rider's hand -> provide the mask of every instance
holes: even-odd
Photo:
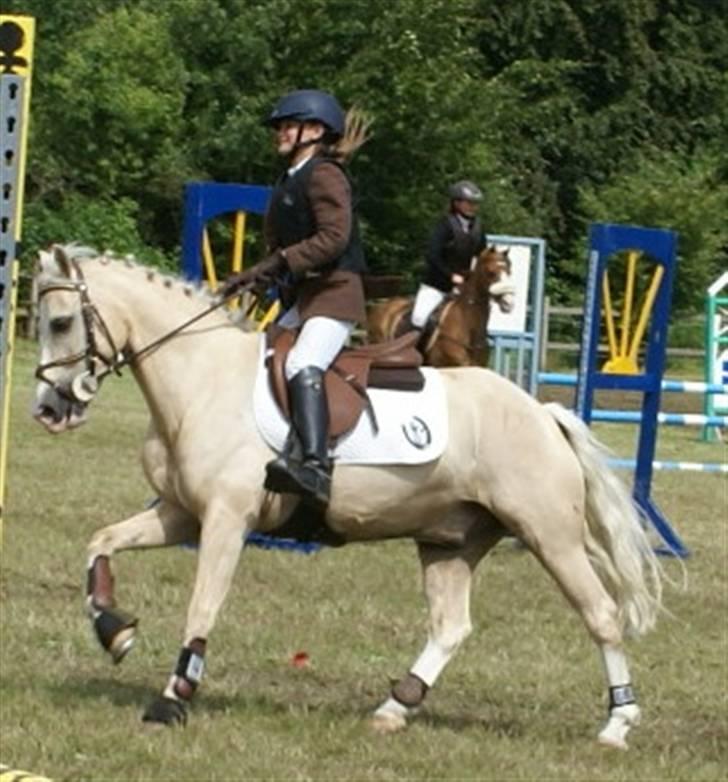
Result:
[[[464,283],[464,278],[462,275],[455,273],[454,272],[451,276],[451,282],[456,286],[460,285]]]
[[[249,269],[230,275],[221,286],[219,292],[222,297],[232,296],[244,286],[254,283],[273,281],[286,267],[285,257],[280,251],[276,251]]]

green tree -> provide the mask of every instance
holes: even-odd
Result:
[[[644,154],[673,153],[688,155],[696,148],[728,136],[726,77],[728,62],[728,8],[725,2],[711,3],[700,0],[519,0],[506,4],[481,3],[479,43],[483,58],[483,75],[494,92],[494,104],[507,111],[496,154],[510,171],[521,201],[542,217],[549,243],[552,293],[581,287],[582,275],[576,264],[565,262],[574,243],[583,238],[584,215],[580,213],[579,193],[585,186],[597,189],[605,182],[633,170]]]
[[[719,176],[715,153],[699,151],[690,158],[668,153],[656,153],[643,157],[633,170],[617,175],[602,187],[585,187],[581,192],[581,208],[585,218],[595,221],[632,224],[672,229],[678,232],[678,263],[673,295],[673,308],[677,311],[699,311],[702,307],[707,286],[728,266],[728,182]],[[584,243],[572,252],[572,257],[585,257]]]
[[[374,136],[351,163],[372,267],[416,275],[431,224],[445,205],[447,183],[462,177],[474,178],[485,188],[484,221],[488,232],[540,235],[548,240],[549,291],[564,300],[581,292],[584,265],[575,254],[598,203],[614,211],[607,220],[647,221],[635,198],[632,213],[612,193],[617,185],[635,187],[634,175],[663,176],[662,160],[680,160],[684,177],[692,159],[713,160],[711,177],[691,175],[685,183],[696,203],[707,203],[728,180],[725,146],[728,129],[728,2],[721,0],[517,0],[507,3],[467,0],[377,0],[357,3],[333,0],[131,0],[5,0],[10,9],[38,17],[28,177],[26,234],[55,224],[50,215],[121,202],[124,215],[133,214],[141,241],[173,255],[180,237],[183,183],[192,179],[258,183],[272,183],[281,165],[260,122],[280,94],[299,87],[318,87],[335,92],[345,106],[355,104],[372,115]],[[678,228],[678,214],[655,215]],[[88,237],[48,236],[52,240]]]

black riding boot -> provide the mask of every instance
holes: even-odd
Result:
[[[289,382],[292,425],[300,443],[301,455],[294,453],[284,453],[266,465],[265,488],[278,493],[294,493],[310,498],[323,505],[328,504],[330,495],[331,465],[328,455],[328,412],[323,372],[316,367],[310,366],[299,371]]]

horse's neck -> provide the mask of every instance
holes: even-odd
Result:
[[[488,293],[488,285],[485,275],[476,270],[471,273],[463,285],[459,296],[456,302],[464,322],[467,327],[472,330],[481,330],[488,319],[489,315],[490,301]]]
[[[133,372],[154,418],[157,430],[173,436],[192,407],[205,404],[205,400],[215,400],[214,408],[222,412],[230,395],[252,387],[255,370],[258,340],[257,335],[244,333],[230,322],[225,314],[214,311],[132,362]],[[186,296],[181,283],[173,283],[169,288],[159,279],[146,280],[141,269],[109,268],[93,283],[90,279],[92,298],[99,289],[105,300],[103,310],[112,311],[117,333],[126,333],[126,351],[133,355],[172,332],[182,324],[211,306],[212,302],[194,294]]]
[[[466,304],[475,310],[488,301],[488,294],[489,282],[486,275],[479,271],[475,270],[468,277],[462,287],[461,293],[459,298]]]

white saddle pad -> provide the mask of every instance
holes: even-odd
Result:
[[[443,453],[448,438],[448,418],[444,386],[439,372],[431,368],[423,368],[425,383],[423,390],[417,392],[369,389],[368,393],[375,412],[378,428],[375,434],[370,414],[365,409],[354,428],[338,440],[330,455],[339,463],[358,464],[420,464],[435,460]],[[254,394],[254,411],[257,426],[262,437],[271,448],[278,452],[282,451],[290,426],[278,408],[271,391],[265,362],[265,345],[262,341]]]

